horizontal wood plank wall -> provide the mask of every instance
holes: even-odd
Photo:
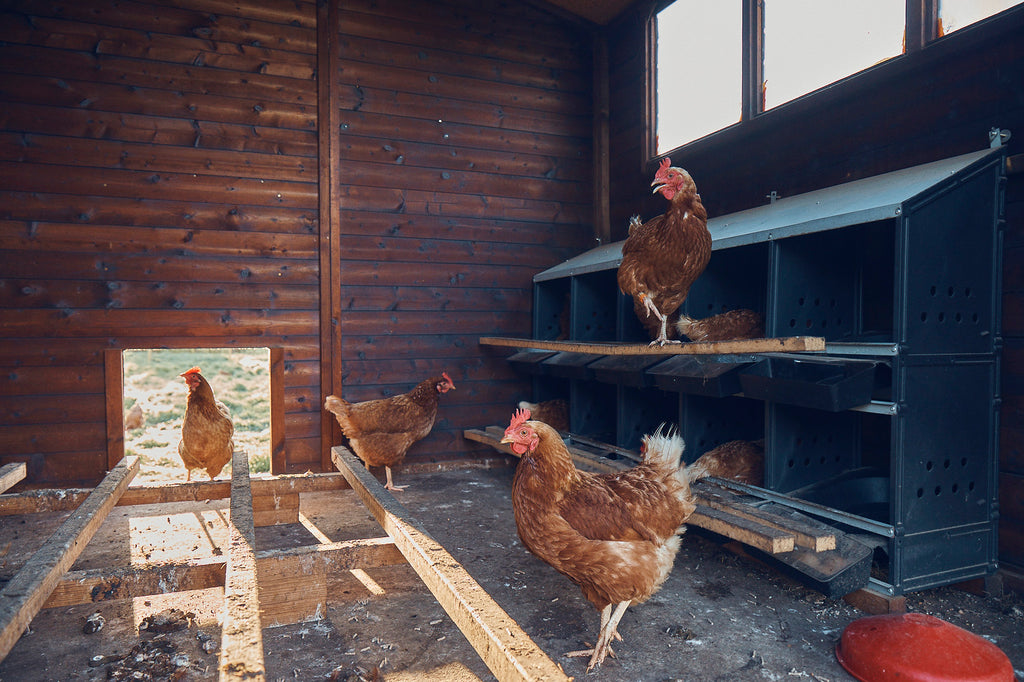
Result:
[[[342,395],[353,402],[404,393],[424,378],[447,370],[458,388],[442,397],[434,432],[411,449],[407,462],[462,458],[482,448],[461,438],[462,430],[507,420],[516,401],[528,397],[529,384],[508,370],[502,354],[479,347],[478,337],[492,335],[525,336],[531,332],[532,275],[592,246],[591,71],[590,33],[526,4],[490,0],[443,0],[425,5],[417,0],[352,0],[340,4],[340,126]]]
[[[5,3],[0,11],[0,255],[0,462],[27,461],[31,484],[92,485],[107,470],[103,350],[138,347],[276,347],[284,349],[284,446],[288,472],[320,467],[316,4],[311,0],[182,0],[121,3],[110,0],[21,1]]]
[[[1013,131],[1008,154],[1024,153],[1024,13],[1024,7],[1017,7],[998,19],[955,32],[914,55],[908,55],[832,87],[825,93],[788,103],[750,122],[672,152],[672,162],[690,170],[711,217],[761,205],[773,189],[782,197],[985,148],[988,130],[994,126]],[[1024,573],[1024,344],[1024,175],[1010,175],[1006,188],[1006,222],[1004,264],[1002,404],[1000,423],[1001,474],[1000,562]],[[664,210],[664,203],[651,198],[648,186],[655,167],[643,158],[643,113],[644,23],[649,2],[638,2],[636,13],[628,13],[607,29],[611,70],[611,166],[619,182],[611,187],[612,239],[624,239],[629,216],[637,212],[647,218]]]

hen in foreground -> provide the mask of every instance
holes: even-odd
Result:
[[[637,219],[631,222],[628,236],[622,247],[622,258],[617,275],[620,290],[633,298],[635,312],[654,340],[651,345],[669,343],[669,316],[677,310],[686,298],[692,284],[704,270],[710,258],[712,240],[706,224],[707,214],[688,171],[671,166],[670,159],[664,158],[651,185],[671,203],[667,212],[642,223]]]
[[[679,467],[684,444],[678,434],[657,432],[645,437],[644,462],[629,470],[612,474],[596,474],[577,470],[559,434],[544,422],[530,420],[530,412],[521,410],[514,415],[502,439],[520,458],[513,480],[512,499],[518,534],[526,549],[580,586],[584,596],[601,612],[600,634],[593,649],[566,655],[590,655],[587,672],[600,665],[611,652],[610,643],[617,635],[617,626],[628,606],[645,601],[659,589],[671,571],[680,543],[681,526],[695,509],[685,470]]]
[[[387,490],[400,491],[406,487],[393,485],[391,468],[401,463],[410,447],[429,434],[435,422],[440,394],[455,389],[454,384],[446,372],[439,376],[424,380],[407,393],[388,398],[352,403],[333,395],[327,396],[323,407],[334,414],[353,451],[368,466],[385,466]]]
[[[185,380],[189,390],[178,451],[187,471],[187,481],[191,480],[191,469],[205,469],[211,479],[215,478],[232,458],[234,448],[233,439],[233,425],[228,408],[215,398],[212,388],[196,366],[179,375]]]

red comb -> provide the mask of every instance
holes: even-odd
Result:
[[[447,373],[448,372],[442,372],[442,377],[450,384],[452,388],[455,388],[454,382],[451,379]]]
[[[665,157],[660,163],[659,172],[663,172],[667,170],[667,169],[671,167],[671,161],[669,157]]]
[[[180,376],[184,377],[184,376],[193,374],[197,374],[201,372],[200,368],[196,366],[197,367],[193,367],[180,375]]]
[[[531,415],[530,411],[525,409],[520,409],[513,414],[509,428],[514,428],[520,426],[530,419]]]

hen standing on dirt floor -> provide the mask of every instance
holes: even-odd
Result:
[[[348,439],[353,451],[368,466],[384,466],[386,473],[386,490],[401,491],[406,487],[393,485],[391,467],[400,463],[411,445],[429,434],[434,424],[440,395],[456,388],[447,373],[443,372],[441,376],[424,380],[407,393],[388,398],[352,403],[333,395],[326,396],[324,407],[335,415],[343,433]]]
[[[629,234],[622,248],[622,258],[617,275],[620,291],[633,297],[635,313],[654,340],[650,345],[670,343],[668,319],[686,299],[691,286],[704,270],[710,258],[712,241],[706,222],[707,216],[691,176],[684,169],[673,167],[669,158],[664,158],[651,185],[671,203],[667,212],[642,223],[635,217],[631,222]]]
[[[598,640],[593,650],[570,652],[569,656],[591,655],[587,672],[600,665],[611,652],[611,640],[617,636],[617,626],[627,607],[645,601],[659,589],[671,571],[680,543],[681,526],[695,509],[687,474],[680,466],[684,443],[677,433],[659,431],[644,437],[644,461],[632,469],[612,474],[595,474],[577,470],[559,434],[544,422],[530,420],[530,412],[521,410],[514,415],[502,439],[520,458],[513,480],[512,501],[518,534],[526,549],[580,586],[584,596],[602,613]]]
[[[233,426],[228,408],[221,402],[216,400],[211,386],[201,374],[197,366],[181,374],[189,388],[187,404],[182,426],[182,437],[178,447],[179,454],[187,470],[187,481],[191,481],[191,470],[196,468],[205,469],[211,479],[215,478],[232,458],[234,449],[233,438]]]

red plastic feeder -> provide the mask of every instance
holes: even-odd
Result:
[[[940,619],[925,614],[909,613],[865,617],[850,623],[845,629],[836,650],[837,659],[845,669],[862,682],[1015,682],[1015,677],[1011,661],[998,647],[983,638]]]

